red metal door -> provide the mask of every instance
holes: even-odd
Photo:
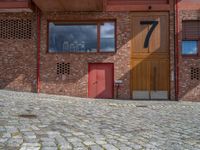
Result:
[[[89,72],[88,91],[88,96],[91,98],[109,98],[109,99],[113,98],[113,97],[114,75],[113,70],[114,72],[114,65],[110,63],[100,63],[96,64],[96,63],[94,64],[89,64]]]

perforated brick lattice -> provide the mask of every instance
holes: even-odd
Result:
[[[63,63],[57,63],[57,75],[63,74],[61,75],[67,74],[65,75],[70,75],[70,63],[66,63],[62,62]]]
[[[0,18],[0,39],[31,39],[32,31],[32,21],[28,19],[3,19],[1,20]]]
[[[191,80],[196,80],[194,79],[199,80],[200,78],[200,68],[193,68],[192,66],[191,71]]]

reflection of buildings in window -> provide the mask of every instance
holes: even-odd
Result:
[[[69,41],[65,41],[64,43],[63,41],[63,50],[66,51],[76,52],[81,51],[85,51],[86,47],[85,45],[85,41],[80,42],[76,41],[75,41],[71,43]]]
[[[78,46],[78,42],[76,41],[72,42],[74,43],[74,50],[76,53],[79,49]]]
[[[80,49],[81,51],[85,51],[85,46],[86,48],[85,43],[85,41],[82,41],[80,44]]]
[[[63,50],[69,50],[69,42],[67,41],[66,40],[63,44]]]
[[[71,43],[70,46],[70,51],[74,52],[75,51],[75,47],[74,43]]]

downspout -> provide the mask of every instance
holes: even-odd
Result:
[[[176,20],[175,23],[176,21],[175,27],[176,25],[176,45],[175,43],[176,47],[176,62],[175,60],[176,64],[175,62],[176,68],[176,99],[178,102],[179,98],[179,10],[178,1],[180,0],[176,0],[176,4],[174,5],[176,5],[175,10],[176,8],[176,13],[175,18],[176,16]]]
[[[37,93],[40,93],[40,54],[41,48],[40,50],[41,46],[40,48],[41,41],[40,43],[41,39],[41,36],[40,38],[41,34],[41,13],[39,8],[36,8],[37,18]]]

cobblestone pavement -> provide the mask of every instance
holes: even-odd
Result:
[[[110,150],[153,149],[180,150],[184,149],[195,150],[200,150],[200,103],[182,102],[168,102],[162,101],[158,102],[154,101],[149,102],[147,101],[128,101],[106,100],[93,100],[59,96],[47,95],[43,94],[39,95],[35,94],[5,91],[0,91],[0,149],[7,150],[66,150],[70,149],[79,150]]]

